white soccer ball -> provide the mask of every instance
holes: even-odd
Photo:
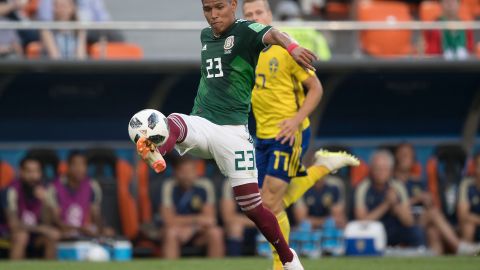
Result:
[[[150,109],[144,109],[144,110],[137,112],[131,119],[128,126],[129,135],[132,141],[135,143],[141,138],[146,138],[150,141],[157,146],[161,145],[168,139],[169,133],[168,122],[166,117],[160,112],[156,110]]]
[[[96,262],[105,262],[110,260],[110,256],[108,252],[105,248],[100,245],[96,244],[92,244],[87,253],[86,259],[87,261]]]

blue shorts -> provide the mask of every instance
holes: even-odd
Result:
[[[262,187],[265,176],[268,175],[278,178],[288,183],[289,183],[291,178],[299,176],[307,176],[306,168],[302,165],[301,161],[308,147],[311,134],[311,129],[307,127],[295,141],[294,145],[290,146],[288,143],[282,144],[274,139],[257,139],[256,146],[256,161],[258,172],[258,179],[259,187]]]

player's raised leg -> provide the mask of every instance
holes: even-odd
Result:
[[[283,200],[284,207],[288,207],[296,201],[319,180],[329,173],[334,172],[346,166],[358,166],[361,162],[354,156],[345,152],[331,152],[324,150],[320,150],[315,153],[315,160],[313,165],[307,169],[307,176],[297,177],[292,179],[284,197]]]
[[[136,143],[137,151],[144,161],[148,163],[152,169],[159,173],[166,169],[166,164],[163,156],[168,153],[174,148],[177,143],[182,143],[185,139],[188,133],[188,127],[185,121],[180,114],[172,114],[167,117],[168,132],[168,136],[166,141],[162,145],[157,148],[151,141],[144,137],[139,138]]]

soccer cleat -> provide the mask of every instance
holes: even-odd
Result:
[[[473,244],[461,241],[457,249],[457,255],[462,255],[475,256],[480,255],[480,244]]]
[[[150,142],[145,138],[140,138],[137,142],[136,144],[137,152],[141,157],[151,168],[155,170],[156,173],[160,173],[166,169],[166,163],[163,157],[160,153],[155,145]]]
[[[293,254],[293,260],[290,262],[288,262],[283,265],[283,269],[286,270],[304,270],[304,269],[295,251],[291,248],[290,249]]]
[[[330,152],[326,150],[321,149],[315,153],[315,157],[314,166],[323,166],[332,172],[335,172],[343,167],[348,166],[356,166],[360,165],[359,159],[352,155],[343,151],[337,152]]]

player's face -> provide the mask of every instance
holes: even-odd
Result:
[[[73,157],[69,165],[69,170],[68,174],[69,174],[71,180],[78,181],[84,180],[87,175],[87,162],[85,157],[83,156],[78,155],[78,156]]]
[[[399,169],[404,170],[410,170],[414,164],[414,154],[413,150],[410,146],[406,145],[404,145],[399,147],[399,148],[396,152],[397,165]]]
[[[234,23],[235,19],[235,12],[237,5],[237,0],[202,0],[204,15],[208,23],[212,28],[214,33],[218,35],[224,32]]]
[[[72,19],[74,15],[75,11],[75,6],[73,0],[55,0],[54,5],[54,15],[56,20],[63,21],[68,21]]]
[[[42,178],[42,171],[41,164],[37,161],[31,160],[26,162],[20,171],[20,177],[21,181],[31,187],[33,187],[40,183]]]
[[[257,1],[244,4],[243,9],[244,18],[248,20],[257,22],[262,24],[269,25],[272,23],[272,14],[270,10],[266,5],[264,1],[260,0]]]
[[[373,158],[371,166],[371,176],[374,183],[379,184],[384,184],[390,180],[392,173],[392,163],[391,165],[388,159],[381,155],[378,155]]]
[[[175,178],[181,186],[185,187],[189,187],[193,185],[194,182],[198,177],[196,166],[196,162],[192,160],[188,160],[178,165],[178,166],[175,171]]]

